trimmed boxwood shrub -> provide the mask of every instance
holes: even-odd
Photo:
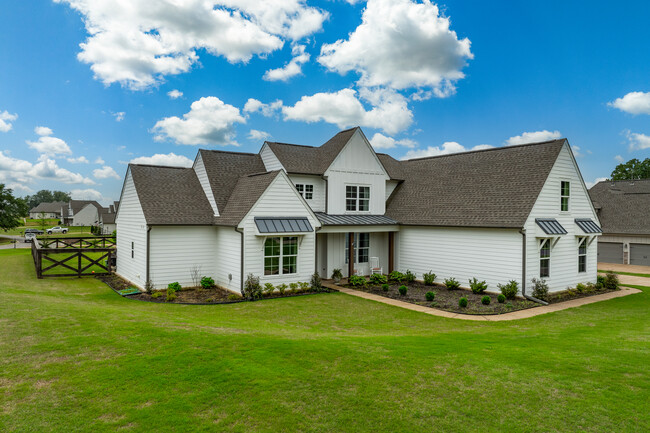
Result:
[[[455,290],[459,289],[460,285],[460,284],[456,279],[452,277],[444,280],[444,283],[448,290]]]
[[[481,301],[483,305],[489,305],[491,301],[491,300],[490,296],[486,296],[488,295],[482,297]]]
[[[488,286],[486,282],[484,281],[478,281],[477,278],[472,278],[474,279],[469,280],[470,287],[473,293],[476,294],[480,294],[484,292],[487,288]]]
[[[461,297],[459,300],[459,306],[462,308],[466,308],[468,304],[468,299],[465,297]]]
[[[511,280],[507,284],[501,285],[503,284],[497,284],[497,286],[500,290],[503,295],[508,299],[514,299],[517,294],[519,290],[517,281],[513,280]]]
[[[406,294],[408,290],[406,286],[404,285],[403,285],[398,288],[399,292],[402,296],[406,295]]]
[[[179,291],[183,288],[182,287],[178,282],[174,282],[169,284],[168,285],[168,289],[171,289],[175,291]]]
[[[436,279],[436,274],[434,273],[430,270],[429,273],[425,273],[423,274],[423,278],[424,284],[429,286],[434,285],[435,277]]]
[[[435,293],[431,291],[430,291],[425,294],[425,296],[426,300],[430,302],[434,300],[435,298]]]
[[[371,274],[369,278],[371,284],[374,285],[380,285],[388,282],[388,277],[382,274],[374,273],[376,274]]]
[[[205,289],[209,289],[213,287],[214,287],[215,283],[213,278],[205,276],[204,275],[201,279],[200,284],[201,287]]]
[[[500,303],[504,303],[506,299],[506,298],[503,294],[499,294],[497,298],[498,302]]]
[[[383,284],[382,286],[382,290],[385,292],[388,292],[390,287],[388,284]]]

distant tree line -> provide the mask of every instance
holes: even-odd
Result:
[[[58,191],[40,190],[32,195],[28,195],[24,197],[25,202],[26,202],[29,209],[31,209],[37,206],[41,203],[54,202],[69,202],[71,199],[70,194],[62,191]]]
[[[635,158],[623,163],[617,165],[611,174],[611,180],[621,180],[644,179],[650,179],[650,158],[646,158],[645,160],[641,161]]]

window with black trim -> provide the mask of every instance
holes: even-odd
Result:
[[[566,181],[561,181],[561,211],[569,211],[570,188],[570,182]]]
[[[578,272],[586,272],[587,252],[587,237],[582,237],[584,238],[579,238],[578,249]]]
[[[278,275],[293,274],[297,273],[298,238],[294,236],[292,237],[270,237],[265,240],[264,249],[264,275]]]
[[[548,278],[550,275],[550,265],[551,243],[551,239],[542,239],[540,245],[540,278]]]
[[[366,186],[362,186],[346,185],[346,211],[369,211],[370,191],[370,187]]]
[[[355,263],[369,263],[369,233],[354,233],[354,259]],[[349,233],[346,234],[345,257],[345,263],[347,264],[349,261],[349,256],[350,238]]]
[[[132,242],[131,245],[131,257],[134,258],[134,242]]]
[[[301,196],[303,196],[306,200],[310,200],[313,199],[313,194],[314,188],[312,184],[296,184],[296,188]]]

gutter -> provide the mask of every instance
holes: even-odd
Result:
[[[244,232],[242,228],[241,230],[237,227],[234,228],[236,232],[240,233],[241,237],[240,254],[240,291],[243,296],[244,294],[243,290],[244,286]]]
[[[526,233],[524,228],[518,231],[522,236],[522,295],[524,298],[543,305],[548,305],[548,302],[538,299],[532,296],[526,294],[525,290],[526,286]]]
[[[147,225],[146,246],[146,275],[145,284],[150,281],[150,232],[152,228],[152,226]]]

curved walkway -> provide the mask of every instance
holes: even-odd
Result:
[[[323,283],[324,286],[334,289],[346,294],[395,306],[432,315],[441,317],[475,321],[505,321],[522,319],[576,307],[610,299],[621,297],[641,292],[640,290],[631,288],[623,287],[618,291],[562,302],[557,304],[553,304],[496,315],[474,315],[454,313],[414,304],[369,293],[334,285],[329,283]]]

